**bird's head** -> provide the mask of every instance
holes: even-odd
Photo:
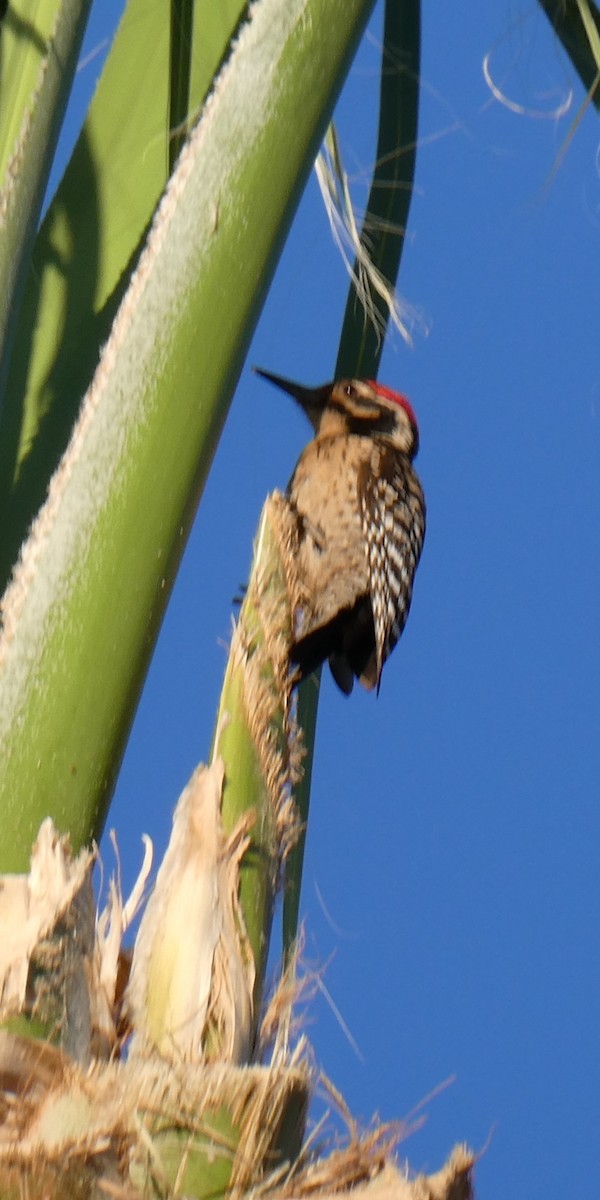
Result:
[[[342,379],[313,388],[308,388],[256,367],[256,373],[291,395],[303,409],[318,437],[323,438],[343,433],[364,436],[384,436],[400,451],[412,460],[418,452],[419,438],[417,422],[413,409],[405,396],[370,380]]]

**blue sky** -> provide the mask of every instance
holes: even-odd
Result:
[[[424,5],[421,114],[416,186],[400,279],[400,292],[428,318],[429,334],[416,333],[413,350],[391,336],[379,378],[409,395],[419,418],[422,445],[417,463],[428,501],[428,533],[407,630],[385,670],[379,698],[356,692],[349,702],[323,677],[303,897],[307,964],[320,967],[333,1004],[319,994],[306,1013],[316,1057],[359,1119],[403,1117],[450,1076],[455,1082],[425,1104],[426,1124],[401,1148],[415,1169],[435,1170],[457,1140],[485,1151],[476,1172],[479,1198],[596,1196],[600,977],[598,938],[600,587],[600,369],[596,341],[600,223],[599,128],[593,108],[572,128],[583,93],[536,3],[477,5]],[[110,823],[117,829],[126,884],[133,880],[145,831],[164,850],[173,806],[196,762],[207,757],[231,627],[232,599],[247,574],[256,522],[267,491],[284,486],[309,432],[293,403],[249,373],[252,362],[312,385],[331,378],[348,284],[330,236],[315,181],[311,178],[264,309],[182,565],[124,762]],[[372,160],[382,9],[378,6],[338,109],[339,131],[358,206],[365,200]],[[85,49],[99,45],[116,5],[96,4]],[[78,120],[98,62],[81,70],[72,118]],[[493,99],[482,74],[487,54],[493,79],[518,112]],[[571,109],[562,119],[554,115],[572,89]]]

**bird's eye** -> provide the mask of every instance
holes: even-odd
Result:
[[[350,398],[356,398],[356,389],[351,383],[347,383],[344,388],[345,395]]]

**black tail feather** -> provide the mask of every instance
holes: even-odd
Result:
[[[351,609],[342,610],[328,623],[313,630],[295,643],[291,653],[291,661],[299,668],[299,682],[311,674],[328,659],[333,677],[341,691],[347,695],[351,694],[354,678],[362,675],[375,650],[375,637],[372,610],[370,600],[367,596],[362,596]]]

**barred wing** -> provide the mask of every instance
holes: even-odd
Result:
[[[367,686],[379,686],[383,666],[403,631],[410,607],[414,575],[421,553],[425,532],[425,501],[419,481],[408,458],[388,446],[375,445],[371,464],[362,466],[358,478],[358,495],[367,549],[370,590],[375,636],[375,653],[366,668],[362,681]]]

